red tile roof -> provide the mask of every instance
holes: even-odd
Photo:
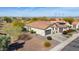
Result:
[[[35,21],[37,22],[33,22],[25,25],[32,27],[42,29],[46,29],[50,24],[50,22],[48,21]]]
[[[72,21],[72,25],[77,25],[79,22],[78,21],[74,21],[73,23]]]
[[[34,28],[45,29],[48,28],[50,26],[50,27],[54,27],[55,26],[55,27],[66,27],[66,23],[65,22],[52,22],[52,23],[50,21],[36,21],[36,22],[32,22],[32,23],[26,24],[26,26],[29,26]],[[65,23],[65,24],[62,25],[62,24],[59,24],[59,23]],[[53,24],[55,24],[53,25]],[[56,25],[56,26],[55,25]]]
[[[66,23],[61,24],[63,23],[60,22],[59,22],[52,24],[52,26],[50,27],[61,28],[67,27],[66,24]]]

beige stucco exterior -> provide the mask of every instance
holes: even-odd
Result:
[[[60,33],[59,30],[59,28],[55,28],[49,27],[46,29],[40,29],[31,27],[25,26],[26,29],[30,31],[31,30],[35,31],[37,35],[38,34],[42,36],[51,36],[56,33]],[[45,31],[51,29],[51,33],[47,35],[45,35]],[[69,28],[62,28],[63,30],[64,31],[68,29]]]

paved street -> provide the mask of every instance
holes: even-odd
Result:
[[[63,49],[64,50],[66,48],[63,48],[67,46],[72,42],[73,42],[73,41],[78,39],[79,41],[79,33],[75,33],[77,34],[72,35],[72,37],[71,37],[63,42],[62,42],[58,45],[55,47],[49,50],[52,51],[61,51]],[[76,45],[75,43],[74,45]],[[70,48],[71,48],[72,47],[70,47]],[[68,47],[68,48],[69,48],[69,47]]]
[[[79,51],[79,37],[73,41],[62,50],[63,51]]]

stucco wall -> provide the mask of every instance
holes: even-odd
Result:
[[[50,27],[46,29],[47,30],[51,29],[51,34],[47,35],[45,35],[45,30],[39,29],[38,28],[34,28],[26,26],[24,27],[29,30],[33,30],[37,32],[35,33],[38,34],[42,36],[50,36],[52,33],[52,28]]]
[[[77,29],[79,28],[79,22],[76,26],[76,30]]]
[[[45,36],[45,31],[41,29],[33,28],[30,29],[36,31],[36,34],[41,34],[39,35]]]
[[[69,28],[63,28],[63,31],[69,30]]]
[[[26,26],[24,27],[29,30],[33,30],[37,32],[35,33],[38,34],[42,36],[50,36],[56,33],[59,33],[59,28],[55,29],[54,27],[54,29],[50,27],[44,30],[42,29],[34,28]],[[48,30],[51,29],[51,34],[45,35],[45,30]],[[69,29],[67,28],[64,29],[63,27],[63,31]]]

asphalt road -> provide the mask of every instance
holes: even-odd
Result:
[[[79,51],[79,37],[73,41],[63,49],[61,50],[64,51]]]

